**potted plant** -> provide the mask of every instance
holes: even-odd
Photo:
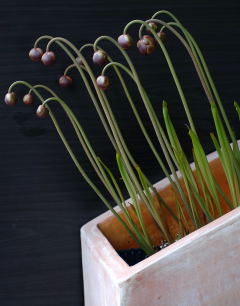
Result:
[[[69,75],[70,69],[75,68],[79,72],[106,132],[116,152],[116,165],[130,198],[125,202],[118,180],[102,159],[97,156],[89,139],[75,114],[63,100],[46,85],[32,85],[24,81],[17,81],[10,86],[4,102],[9,105],[16,105],[15,86],[21,84],[29,88],[29,92],[23,97],[24,104],[33,104],[35,95],[41,103],[37,110],[38,117],[43,118],[50,115],[58,133],[78,170],[108,208],[109,211],[85,225],[81,231],[85,298],[86,306],[100,305],[235,305],[240,297],[237,286],[240,273],[236,268],[238,261],[239,239],[237,239],[239,232],[240,153],[237,141],[201,51],[193,37],[174,15],[167,11],[157,11],[148,21],[135,20],[128,23],[117,40],[107,36],[101,36],[92,44],[86,44],[79,49],[66,39],[59,37],[43,36],[37,39],[29,54],[32,61],[41,61],[45,65],[52,65],[56,59],[55,53],[49,49],[54,43],[64,50],[72,62],[65,70],[59,81],[60,86],[67,87],[72,84],[72,79]],[[159,120],[150,98],[127,51],[134,42],[128,31],[132,25],[140,25],[137,46],[140,53],[150,56],[158,46],[166,61],[179,94],[188,122],[188,133],[192,142],[194,163],[190,164],[183,149],[170,116],[167,101],[162,102],[163,119]],[[210,135],[217,151],[207,157],[192,118],[190,108],[171,58],[165,45],[167,31],[171,32],[183,45],[191,59],[202,87],[209,101],[216,131]],[[112,109],[107,94],[107,89],[112,86],[106,71],[113,68],[142,133],[166,179],[153,185],[141,169],[141,164],[136,162],[126,143]],[[113,207],[111,202],[86,173],[64,134],[62,129],[51,108],[52,102],[56,102],[61,106],[72,125],[82,147],[103,186],[118,207]],[[128,75],[137,89],[150,120],[158,143],[154,143],[150,134],[147,130],[132,96],[123,74]],[[100,45],[103,40],[109,41],[121,54],[126,64],[114,60]],[[93,48],[93,63],[103,66],[101,75],[97,77],[83,53],[85,48]],[[39,46],[42,40],[48,40],[45,53]],[[171,17],[171,22],[165,22],[161,16]],[[236,112],[240,115],[240,108],[235,101]],[[41,89],[47,94],[47,98],[42,94]],[[159,153],[160,149],[163,153],[164,160]],[[149,33],[142,35],[145,30]]]

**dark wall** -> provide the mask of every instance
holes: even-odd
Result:
[[[105,210],[104,206],[78,173],[62,144],[54,128],[50,119],[40,120],[34,115],[36,106],[28,107],[21,103],[21,98],[27,89],[20,86],[15,89],[20,98],[17,107],[9,109],[3,102],[0,106],[0,241],[0,306],[72,306],[83,305],[83,297],[79,230],[82,225]],[[2,99],[12,81],[23,79],[33,84],[41,83],[47,84],[69,103],[78,116],[95,147],[97,152],[110,167],[114,166],[114,152],[99,123],[93,107],[76,72],[71,73],[75,81],[72,89],[60,89],[56,81],[70,61],[59,48],[53,47],[58,59],[53,67],[44,67],[29,60],[27,54],[35,39],[41,35],[63,36],[79,46],[88,42],[92,42],[100,35],[106,34],[115,37],[119,35],[127,22],[137,18],[146,19],[159,9],[167,9],[175,13],[191,31],[202,47],[227,110],[237,132],[237,117],[233,109],[232,101],[240,96],[239,76],[240,32],[239,21],[240,5],[238,1],[185,1],[144,1],[72,1],[55,0],[51,1],[11,1],[1,0],[0,19],[0,68],[0,91]],[[150,57],[142,57],[135,49],[130,51],[144,84],[157,110],[161,115],[161,101],[167,99],[172,116],[189,156],[192,151],[187,134],[186,121],[179,99],[162,55],[158,52]],[[185,52],[180,50],[180,46],[170,34],[165,44],[170,50],[191,107],[201,138],[205,141],[206,154],[214,149],[208,136],[211,130],[209,106]],[[156,167],[148,149],[144,144],[136,125],[132,118],[119,86],[115,85],[113,73],[108,73],[113,82],[109,91],[112,106],[131,150],[136,158],[153,182],[163,176],[160,169]],[[67,122],[59,107],[54,105],[54,109],[83,165],[90,173],[93,180],[97,181],[87,164]],[[141,102],[132,85],[132,93],[141,110]],[[114,54],[114,48],[104,42],[104,47]],[[142,110],[142,115],[148,126],[147,114]],[[136,26],[131,33],[137,39]]]

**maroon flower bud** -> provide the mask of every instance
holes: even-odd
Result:
[[[109,87],[109,78],[107,76],[101,75],[97,78],[96,83],[97,81],[97,85],[100,89],[105,90]]]
[[[139,52],[145,55],[148,55],[153,53],[155,49],[155,41],[152,37],[148,35],[144,35],[142,39],[137,42],[137,46],[139,50]]]
[[[35,62],[40,61],[43,54],[43,50],[40,48],[32,48],[29,53],[29,58],[33,61]]]
[[[44,106],[43,105],[39,105],[38,109],[37,107],[36,115],[40,118],[45,118],[47,117],[49,113],[48,109]]]
[[[156,43],[156,42],[154,38],[152,36],[148,35],[144,35],[142,38],[143,42],[144,40],[146,44],[149,43],[153,44],[154,46]]]
[[[123,34],[118,37],[118,42],[120,46],[124,49],[129,49],[127,48],[131,47],[132,43],[132,39],[130,35],[126,34]]]
[[[77,56],[76,61],[79,65],[83,65],[82,59],[79,57],[78,58]]]
[[[150,22],[152,21],[148,22],[148,24],[152,29],[152,30],[156,32],[158,27],[156,23],[154,22]],[[147,27],[147,32],[151,33],[151,32]]]
[[[166,39],[166,33],[162,31],[158,32],[157,34],[163,43]]]
[[[46,52],[42,55],[41,60],[44,65],[49,66],[47,65],[51,65],[55,62],[56,58],[56,57],[54,53],[55,52],[49,51],[47,52]]]
[[[5,95],[5,99],[4,100],[6,104],[10,106],[14,106],[15,105],[17,101],[17,97],[15,93],[16,92],[9,92]]]
[[[64,88],[69,87],[71,86],[73,82],[71,77],[67,76],[68,75],[64,75],[60,77],[59,80],[59,85]]]
[[[29,105],[33,104],[35,99],[34,100],[34,96],[30,93],[26,94],[23,98],[23,103],[27,105]]]
[[[102,65],[106,63],[107,61],[107,55],[104,51],[98,50],[99,51],[95,51],[93,55],[93,62],[98,65]]]

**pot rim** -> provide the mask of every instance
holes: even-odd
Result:
[[[125,281],[140,271],[142,271],[157,262],[169,256],[174,256],[174,253],[194,243],[196,244],[205,239],[211,239],[215,233],[222,229],[235,223],[240,218],[240,207],[238,207],[205,225],[173,243],[167,247],[132,266],[129,266],[119,255],[98,227],[98,225],[114,215],[109,210],[84,225],[81,229],[81,236],[90,247],[92,252],[96,252],[96,255],[102,263],[115,278],[116,276],[120,283]],[[153,185],[159,191],[169,185],[169,181],[166,177]],[[218,158],[217,152],[213,152],[207,155],[208,162],[211,162]],[[189,164],[194,171],[195,168],[194,163]],[[118,213],[121,209],[117,206],[115,208]],[[96,245],[93,245],[92,241],[96,241]],[[179,171],[177,176],[181,177]]]

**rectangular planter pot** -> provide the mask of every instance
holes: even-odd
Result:
[[[240,208],[237,208],[223,216],[195,231],[164,249],[131,267],[116,253],[115,248],[125,248],[129,241],[129,236],[123,237],[117,234],[119,224],[110,212],[106,212],[83,226],[81,230],[82,255],[84,284],[85,306],[199,306],[236,306],[240,304]],[[215,152],[207,156],[215,176],[221,179],[221,168]],[[154,185],[162,196],[168,197],[168,180],[164,179]],[[225,183],[223,177],[223,182],[218,181],[223,187]]]

